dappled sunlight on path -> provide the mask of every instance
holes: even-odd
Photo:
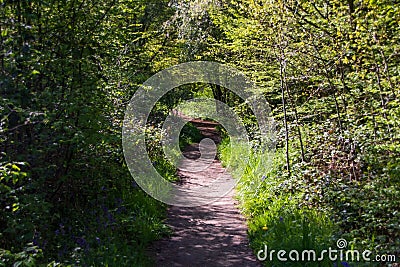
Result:
[[[167,223],[172,229],[173,233],[171,237],[159,241],[154,244],[152,250],[156,257],[156,266],[261,266],[249,247],[249,243],[247,237],[245,221],[236,207],[237,203],[233,198],[233,193],[232,191],[215,202],[209,205],[188,208],[173,206],[169,208]],[[232,179],[222,166],[220,162],[215,159],[207,168],[200,172],[195,173],[186,171],[179,171],[178,174],[181,178],[180,185],[184,187],[192,187],[209,184],[213,180],[222,175],[227,179]],[[216,124],[211,122],[197,121],[191,122],[202,131],[204,137],[209,138],[218,143],[220,139],[215,129]],[[194,144],[186,148],[184,154],[187,158],[194,159],[199,158],[198,144]],[[185,165],[185,160],[180,164]]]

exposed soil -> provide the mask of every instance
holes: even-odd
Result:
[[[209,205],[188,208],[184,207],[171,206],[168,210],[168,218],[166,222],[172,229],[173,233],[171,237],[155,242],[151,250],[153,255],[155,254],[156,266],[261,266],[249,247],[248,242],[245,222],[243,218],[236,207],[237,203],[233,198],[234,192],[231,192],[216,202]],[[181,178],[180,185],[185,186],[203,185],[208,183],[215,178],[216,174],[225,172],[225,170],[216,158],[209,167],[203,171],[198,173],[179,171],[178,174]],[[215,128],[216,123],[207,121],[195,120],[191,122],[201,131],[205,138],[206,137],[220,143],[220,138]],[[188,158],[197,158],[199,155],[198,144],[193,144],[187,147],[183,153]]]

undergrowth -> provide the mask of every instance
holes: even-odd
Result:
[[[267,246],[268,250],[302,251],[312,249],[316,251],[317,258],[321,251],[328,248],[337,249],[336,241],[342,237],[348,242],[347,249],[370,250],[373,256],[385,254],[398,255],[399,241],[398,235],[399,223],[398,207],[399,203],[398,190],[398,159],[393,156],[397,148],[393,147],[376,148],[382,152],[369,151],[374,146],[368,146],[368,151],[361,151],[352,162],[341,163],[340,155],[346,155],[346,159],[350,152],[345,149],[350,146],[349,141],[337,139],[334,143],[336,150],[324,147],[314,151],[315,155],[309,162],[293,162],[290,177],[285,169],[284,149],[278,148],[274,154],[262,154],[243,144],[231,144],[226,138],[219,148],[220,157],[225,165],[237,180],[236,195],[239,201],[241,210],[247,219],[249,236],[252,248],[256,254]],[[323,262],[279,261],[275,254],[272,260],[268,258],[262,263],[267,266],[379,266],[378,263],[367,262],[343,261],[333,262],[326,256]],[[293,148],[290,149],[291,158],[295,158]],[[323,151],[330,155],[319,154],[315,151]],[[336,157],[327,152],[333,150]],[[346,164],[355,167],[348,169]],[[249,158],[244,157],[250,151]],[[330,144],[328,139],[324,144]]]
[[[304,192],[301,188],[293,188],[282,170],[284,164],[284,160],[279,150],[271,165],[265,159],[273,155],[262,155],[253,151],[247,160],[243,158],[249,148],[245,145],[236,145],[232,147],[224,141],[220,147],[220,155],[225,164],[229,163],[228,167],[238,180],[236,196],[240,203],[241,210],[248,220],[248,232],[252,248],[256,254],[266,246],[271,250],[283,250],[287,251],[294,250],[300,251],[308,249],[313,249],[320,252],[333,244],[334,236],[336,230],[335,226],[329,217],[327,211],[312,209],[302,203]],[[267,256],[266,266],[284,266],[289,264],[280,262],[275,257],[271,260]],[[330,261],[319,262],[317,266],[330,266]],[[303,266],[305,262],[299,262],[295,266]],[[238,173],[243,171],[242,176],[238,178]]]
[[[203,137],[198,128],[194,126],[191,122],[189,122],[185,124],[181,131],[179,138],[179,145],[181,150],[182,150],[187,146],[193,143],[197,143],[201,141],[202,137]]]

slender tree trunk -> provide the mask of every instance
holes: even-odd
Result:
[[[382,114],[386,122],[387,131],[389,135],[391,140],[393,141],[392,131],[388,120],[387,117],[387,108],[386,103],[384,97],[383,89],[381,84],[380,69],[378,64],[377,63],[375,67],[375,71],[377,78],[377,83],[379,90],[380,102],[382,110]]]
[[[341,82],[343,86],[343,93],[350,94],[351,98],[352,97],[351,93],[349,89],[345,80],[345,76],[344,67],[341,61],[340,62],[340,69],[339,67],[341,78]],[[347,115],[347,103],[344,97],[343,98],[343,94],[340,94],[340,97],[342,101],[345,114]]]
[[[286,81],[286,74],[284,71],[283,75],[285,88],[286,90],[287,96],[291,105],[292,110],[294,111],[296,126],[298,134],[300,144],[301,152],[301,157],[303,162],[305,162],[305,155],[302,137],[301,130],[299,122],[297,109],[292,97],[290,93],[290,91]]]
[[[390,86],[392,94],[393,94],[393,98],[396,98],[396,94],[394,89],[395,87],[392,81],[389,73],[388,72],[388,66],[386,56],[385,56],[383,51],[381,50],[380,49],[380,53],[382,57],[384,66],[383,73],[384,71],[387,80]]]
[[[333,85],[330,78],[328,76],[328,80],[330,87],[330,88],[332,91],[335,104],[336,111],[338,118],[339,129],[341,134],[343,133],[343,128],[342,124],[341,115],[338,102],[337,99],[336,93],[336,89]]]
[[[218,84],[214,85],[213,84],[212,88],[214,99],[215,99],[222,102],[224,101],[223,99],[223,95],[220,84],[219,86]],[[216,102],[216,111],[219,112],[221,111],[220,103],[218,102]]]
[[[289,176],[290,176],[289,147],[289,142],[287,116],[286,104],[285,95],[285,89],[284,75],[283,56],[281,53],[280,66],[280,73],[281,89],[281,93],[283,109],[284,117],[285,137],[286,157],[286,169],[288,172]]]
[[[343,132],[343,128],[341,120],[341,116],[339,106],[336,95],[336,93],[334,90],[333,94],[335,105],[336,110],[338,118],[338,122],[341,135]]]
[[[281,30],[279,36],[279,45],[278,43],[279,51],[280,76],[281,95],[284,117],[285,136],[286,164],[286,169],[290,178],[291,174],[290,169],[289,144],[289,134],[287,118],[286,100],[285,93],[285,87],[286,83],[285,78],[285,66],[286,68],[285,48],[286,43],[285,40],[285,31],[281,24]],[[280,6],[280,18],[283,22],[283,15],[285,11],[285,3],[281,1]]]
[[[385,101],[384,97],[385,97],[383,89],[381,83],[380,68],[376,54],[373,50],[372,55],[375,62],[375,66],[374,71],[376,75],[377,79],[377,83],[379,91],[380,103],[380,105],[382,109],[382,113],[385,120],[386,121],[387,131],[389,135],[391,140],[393,141],[393,138],[391,128],[387,118],[387,104]],[[374,33],[372,36],[375,44],[379,44],[379,42],[376,35]],[[381,54],[383,54],[381,50]],[[385,63],[385,58],[384,61]]]
[[[354,17],[355,8],[354,4],[354,0],[347,0],[348,4],[349,11],[350,25],[352,26],[353,30],[355,30]]]

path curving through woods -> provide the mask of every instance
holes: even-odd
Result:
[[[245,220],[239,212],[237,208],[237,201],[233,199],[234,192],[232,191],[221,199],[209,205],[188,208],[184,207],[171,206],[168,210],[168,218],[166,222],[171,228],[173,232],[172,236],[158,241],[154,243],[151,249],[152,253],[155,257],[156,266],[203,266],[242,266],[257,267],[262,265],[256,259],[250,248],[247,236]],[[225,172],[225,170],[216,158],[208,168],[203,171],[196,173],[187,172],[178,170],[178,174],[180,178],[180,185],[188,187],[207,184],[220,174]],[[199,120],[190,121],[199,129],[205,138],[210,138],[218,144],[221,140],[215,128],[218,125],[214,122]],[[200,156],[198,148],[199,144],[192,144],[185,149],[184,153],[185,157],[193,159]],[[184,160],[181,164],[185,164]]]

